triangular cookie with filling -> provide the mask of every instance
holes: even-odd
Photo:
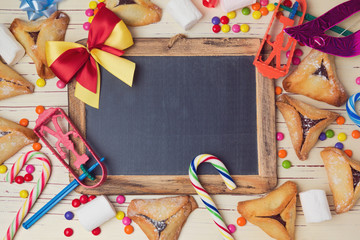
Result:
[[[150,240],[174,240],[178,239],[182,228],[191,212],[199,206],[197,204],[192,196],[178,196],[176,197],[169,197],[157,199],[135,199],[130,202],[127,212],[128,217],[138,224],[148,238]]]
[[[0,100],[12,97],[19,95],[33,93],[34,89],[34,85],[28,81],[19,74],[14,70],[7,65],[3,63],[0,60]]]
[[[313,49],[291,74],[283,80],[283,86],[286,91],[294,93],[301,94],[319,101],[322,101],[338,107],[344,104],[348,97],[343,86],[337,77],[335,64],[334,60],[334,56]]]
[[[276,104],[283,116],[286,122],[293,146],[295,151],[297,155],[300,160],[306,160],[310,151],[316,143],[321,132],[335,120],[340,115],[336,113],[326,110],[322,110],[307,104],[298,100],[292,98],[285,94],[283,94],[277,99]]]
[[[56,11],[48,18],[44,20],[40,20],[27,22],[17,18],[13,21],[10,27],[10,30],[25,49],[27,54],[31,57],[35,64],[38,75],[42,78],[47,79],[55,77],[54,73],[48,68],[46,59],[45,46],[46,41],[63,41],[65,36],[66,31],[69,21],[68,15],[60,11]]]
[[[116,15],[124,21],[126,25],[131,26],[141,26],[151,24],[160,21],[162,16],[162,9],[153,3],[149,0],[105,0],[106,7],[113,11]]]
[[[278,188],[279,189],[274,190],[264,197],[259,199],[245,201],[243,202],[239,202],[237,208],[238,212],[249,222],[259,227],[271,237],[278,240],[293,240],[294,238],[296,214],[296,203],[297,187],[294,182],[288,181]]]
[[[331,191],[333,194],[335,209],[335,213],[343,213],[349,211],[353,207],[360,196],[360,162],[353,160],[346,155],[342,150],[332,147],[326,147],[321,153],[321,155],[327,174]]]
[[[33,130],[22,126],[16,123],[6,119],[0,117],[0,165],[9,158],[15,154],[26,145],[34,143],[39,140]]]

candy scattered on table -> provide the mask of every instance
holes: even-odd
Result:
[[[360,131],[356,130],[353,130],[352,132],[352,136],[355,140],[356,139],[360,138]]]
[[[275,86],[275,93],[276,95],[280,95],[282,92],[283,91],[281,87],[277,86],[276,88]]]
[[[130,225],[132,220],[128,217],[124,217],[122,220],[122,223],[125,225]]]
[[[291,8],[292,4],[293,3],[289,0],[283,0],[285,1],[281,4],[287,7]]]
[[[345,147],[344,146],[343,143],[339,142],[338,142],[335,144],[335,148],[337,148],[341,150]]]
[[[104,2],[103,4],[104,0],[100,1],[98,2],[100,2],[97,6],[98,9],[100,9],[105,6],[105,4]]]
[[[330,129],[325,132],[327,138],[331,138],[334,137],[335,134],[333,130]]]
[[[24,118],[20,120],[19,123],[21,126],[27,127],[29,123],[29,120],[25,118]]]
[[[60,89],[61,89],[65,88],[66,84],[62,81],[60,80],[58,80],[56,84],[56,86]],[[90,26],[90,24],[91,23],[87,22],[85,23],[84,22],[84,26],[86,24],[88,25],[88,28],[87,29],[83,28],[86,30],[89,30]]]
[[[327,137],[325,133],[323,131],[319,136],[319,140],[323,141],[326,140]]]
[[[281,19],[279,18],[284,15],[283,12],[277,12],[276,17],[277,19]]]
[[[269,11],[274,11],[276,7],[273,3],[270,3],[266,6]]]
[[[91,24],[93,20],[94,16],[92,16],[88,18],[88,22]]]
[[[92,25],[88,22],[85,22],[83,25],[83,29],[87,31],[90,29],[90,25]],[[57,87],[60,88],[60,89],[65,87],[65,83],[64,85],[63,82],[59,80],[57,83]]]
[[[99,235],[101,232],[101,231],[100,227],[98,227],[92,230],[92,234],[95,236]]]
[[[0,165],[0,174],[3,174],[7,172],[7,167],[4,165]]]
[[[89,8],[91,9],[95,9],[97,6],[98,5],[96,1],[90,1],[89,4]]]
[[[127,234],[132,234],[134,232],[134,228],[130,225],[128,225],[124,227],[124,232]]]
[[[88,9],[85,11],[85,15],[88,17],[95,15],[94,14],[94,10],[92,9]]]
[[[245,24],[242,24],[241,27],[240,26],[242,32],[248,32],[250,28],[249,25]]]
[[[243,15],[249,15],[251,11],[250,10],[248,7],[244,7],[241,12],[242,12]]]
[[[32,145],[34,146],[32,146],[35,151],[40,151],[42,149],[42,145],[39,143],[37,142]]]
[[[260,10],[259,10],[262,15],[263,16],[267,16],[269,12],[267,8],[265,7],[261,7]]]
[[[345,141],[347,139],[347,135],[344,133],[339,133],[337,138],[338,138],[339,141]]]
[[[227,24],[225,24],[221,26],[221,28],[222,32],[226,33],[230,31],[230,26]]]
[[[46,81],[44,79],[40,78],[38,80],[37,78],[36,85],[39,87],[45,87],[46,83]]]
[[[353,154],[352,150],[348,149],[343,151],[349,156],[347,157],[350,157],[351,158]]]
[[[234,233],[236,230],[236,226],[232,224],[230,224],[227,226],[229,231],[231,232],[229,233]]]
[[[32,174],[27,173],[24,177],[24,179],[26,182],[30,182],[34,179],[33,178]]]
[[[301,63],[301,59],[298,57],[294,56],[292,59],[292,64],[295,65],[299,65]]]
[[[64,231],[64,235],[67,237],[69,237],[73,235],[73,233],[74,233],[72,228],[66,228]]]
[[[277,132],[276,137],[277,140],[280,141],[284,139],[284,134],[281,132]]]
[[[81,204],[81,201],[79,199],[76,199],[72,200],[72,205],[74,208],[78,208]]]
[[[19,193],[20,197],[22,198],[26,198],[30,195],[29,194],[27,190],[21,190]]]
[[[299,57],[303,55],[303,51],[300,49],[296,49],[295,48],[294,55]]]
[[[31,164],[29,164],[28,166],[27,164],[26,171],[27,173],[31,174],[35,171],[35,167]]]
[[[287,51],[286,54],[286,58],[289,58],[290,55],[290,51]]]
[[[116,199],[116,202],[120,204],[123,204],[125,201],[125,196],[121,195],[118,195]]]
[[[212,18],[212,24],[216,25],[220,24],[220,18],[216,16]]]
[[[82,204],[86,204],[89,200],[88,201],[88,196],[86,195],[82,195],[79,200],[80,200],[80,201]]]
[[[39,105],[35,108],[35,112],[38,114],[39,114],[43,113],[45,109],[44,106],[40,105]]]
[[[232,12],[227,13],[227,17],[230,19],[234,19],[236,16],[236,12],[234,11],[230,11]]]
[[[69,211],[67,211],[64,215],[65,219],[67,220],[71,220],[75,217],[74,216],[73,212]]]
[[[118,211],[116,215],[116,217],[118,220],[122,220],[125,216],[125,213],[122,211]]]
[[[214,33],[216,33],[220,32],[221,28],[220,25],[213,25],[212,29]]]
[[[243,217],[239,217],[237,220],[237,224],[238,226],[242,226],[246,225],[247,222],[245,218]]]
[[[89,202],[96,198],[96,196],[94,195],[90,195],[92,196],[89,196],[88,200]]]
[[[287,151],[283,149],[282,149],[278,151],[278,154],[279,158],[285,158],[287,155]]]
[[[260,9],[261,5],[259,2],[257,2],[253,4],[252,3],[251,8],[255,11],[256,11]]]
[[[16,178],[15,176],[15,181],[17,184],[21,184],[24,183],[24,177],[22,176],[17,176]]]
[[[232,30],[235,34],[236,33],[240,32],[240,25],[236,24],[235,24],[232,26]]]
[[[269,4],[269,0],[260,0],[260,5],[263,6],[267,6]]]
[[[291,162],[288,160],[284,160],[282,163],[282,167],[286,169],[289,169],[291,166]]]
[[[360,77],[357,77],[356,80],[356,84],[360,85]]]
[[[340,116],[336,119],[336,123],[339,125],[343,125],[345,122],[345,118],[341,116]]]
[[[261,17],[262,16],[260,11],[254,11],[252,14],[253,18],[256,19],[260,19]]]
[[[220,22],[223,24],[228,24],[229,22],[229,18],[227,16],[223,16],[220,18]]]

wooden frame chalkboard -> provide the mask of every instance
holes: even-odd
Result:
[[[234,191],[229,191],[223,183],[221,178],[218,174],[214,175],[201,175],[200,180],[209,193],[216,194],[246,194],[263,193],[268,191],[275,187],[277,183],[276,162],[275,115],[275,97],[273,80],[265,78],[260,74],[256,72],[256,90],[257,139],[258,151],[258,175],[232,175],[238,187]],[[179,39],[172,47],[168,47],[169,39],[135,39],[135,45],[126,51],[125,56],[255,56],[260,44],[260,39]],[[78,192],[89,194],[195,194],[195,192],[189,180],[188,175],[183,175],[121,175],[115,176],[109,175],[104,185],[95,189],[89,189],[81,187],[76,188]],[[86,118],[85,105],[74,97],[74,88],[75,86],[74,81],[69,86],[69,115],[84,136],[86,136]],[[77,143],[79,152],[85,152],[84,146]],[[75,160],[71,156],[71,163]]]

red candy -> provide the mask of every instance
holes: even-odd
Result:
[[[96,236],[100,234],[101,232],[101,231],[100,227],[98,227],[92,230],[92,234]]]
[[[72,206],[75,208],[79,207],[81,205],[81,201],[78,199],[74,199],[72,202]]]
[[[89,202],[96,198],[96,196],[95,195],[91,195],[88,199]]]
[[[216,33],[220,32],[221,28],[219,25],[213,25],[212,29],[214,33]]]
[[[33,176],[31,174],[27,174],[24,176],[24,180],[27,182],[29,182],[33,180]]]
[[[292,6],[292,2],[289,0],[285,0],[282,4],[285,6],[290,8]]]
[[[227,16],[223,16],[220,18],[220,22],[223,24],[228,24],[229,22],[229,18]]]
[[[80,201],[82,204],[86,204],[89,200],[87,195],[83,195],[80,197]]]
[[[97,4],[97,8],[100,9],[105,6],[105,3],[101,2]]]
[[[72,236],[74,232],[73,233],[73,229],[69,228],[67,228],[64,230],[64,234],[67,238],[68,237]]]
[[[18,184],[20,184],[24,183],[24,177],[22,176],[18,176],[15,178],[15,182]]]

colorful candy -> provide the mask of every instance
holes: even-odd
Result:
[[[261,17],[262,16],[260,11],[254,11],[252,14],[253,18],[256,19],[260,19]]]
[[[129,217],[125,217],[122,219],[122,223],[125,225],[130,225],[132,221]]]
[[[295,48],[294,55],[299,57],[303,55],[303,51],[300,49],[296,49]]]
[[[327,137],[325,133],[323,131],[319,136],[319,140],[323,141],[326,140]]]
[[[35,151],[40,151],[42,149],[42,145],[39,143],[37,142],[32,145],[34,146],[32,146]]]
[[[260,0],[260,5],[263,6],[267,6],[269,4],[269,0]]]
[[[349,157],[351,158],[353,154],[352,150],[346,149],[348,150],[344,150],[344,151],[348,156]]]
[[[97,6],[98,5],[96,1],[90,1],[89,6],[90,9],[95,9]]]
[[[240,32],[240,25],[236,24],[235,24],[232,26],[232,30],[235,34],[236,33]]]
[[[282,167],[286,169],[289,169],[291,166],[291,162],[288,160],[284,160],[282,163]]]
[[[21,184],[24,183],[24,177],[22,176],[17,176],[16,178],[15,176],[15,181],[17,184]]]
[[[88,22],[91,24],[93,20],[94,16],[91,16],[88,18]]]
[[[335,134],[333,130],[330,129],[325,132],[327,138],[331,138],[334,137]]]
[[[83,29],[87,31],[90,29],[90,25],[91,25],[89,22],[85,22],[83,25]],[[65,84],[61,81],[59,80],[57,83],[57,87],[61,89],[65,87]]]
[[[284,139],[284,134],[281,132],[277,132],[276,137],[277,140],[280,141]]]
[[[31,174],[35,171],[35,167],[33,165],[29,164],[28,166],[27,164],[26,171],[27,173]]]
[[[88,200],[89,202],[96,198],[96,196],[95,195],[91,195],[91,197],[90,195]]]
[[[39,87],[44,87],[46,85],[46,81],[44,79],[40,78],[38,80],[37,78],[36,85]]]
[[[81,201],[79,199],[76,199],[72,200],[72,206],[75,208],[79,207],[81,205]]]
[[[287,7],[290,8],[292,6],[292,2],[289,0],[284,0],[284,2],[282,4]]]
[[[252,3],[251,8],[255,11],[256,11],[260,9],[261,5],[261,4],[257,2],[253,4]]]
[[[85,15],[88,17],[95,15],[94,14],[94,10],[92,9],[88,9],[85,11]]]
[[[95,236],[99,235],[101,232],[101,231],[100,227],[98,227],[92,230],[92,234]]]
[[[26,200],[23,205],[18,211],[10,226],[8,228],[4,240],[9,240],[13,239],[24,218],[25,218],[27,214],[35,203],[37,199],[42,192],[50,176],[51,172],[51,168],[49,159],[43,154],[39,152],[31,151],[20,157],[13,165],[11,169],[7,174],[5,180],[11,183],[14,181],[15,177],[19,172],[25,164],[28,161],[34,158],[42,161],[43,170],[42,171],[41,176],[34,187],[31,191],[28,198]]]
[[[227,13],[227,17],[230,19],[234,19],[236,16],[236,12],[234,11],[230,11],[232,12]]]
[[[360,131],[356,130],[353,130],[352,132],[352,136],[355,140],[356,139],[360,138]]]
[[[86,204],[89,200],[87,195],[82,195],[79,200],[81,200],[79,201],[83,204]]]
[[[242,10],[242,14],[245,15],[249,15],[251,11],[250,10],[248,7],[244,7]]]
[[[212,24],[216,25],[220,24],[220,18],[216,16],[212,18]]]
[[[38,114],[42,114],[40,113],[44,112],[45,108],[43,107],[45,106],[39,105],[35,108],[35,112]]]
[[[266,6],[269,11],[274,11],[276,7],[273,3],[270,3]]]
[[[125,196],[121,195],[118,195],[116,199],[116,202],[120,204],[123,204],[125,201]]]
[[[29,120],[25,118],[24,118],[20,120],[19,123],[21,126],[27,127],[29,123]]]
[[[26,198],[30,195],[29,194],[27,190],[21,190],[19,193],[20,197],[22,198]]]
[[[105,3],[103,3],[104,0],[100,1],[98,2],[100,2],[97,6],[98,9],[100,9],[105,6]]]
[[[287,151],[284,149],[282,149],[278,151],[278,154],[279,158],[285,158],[287,155]]]
[[[360,77],[357,77],[356,80],[356,84],[360,85]]]
[[[198,178],[197,173],[197,169],[200,164],[205,163],[211,163],[221,175],[228,189],[232,190],[236,188],[236,185],[225,166],[219,159],[212,155],[206,154],[201,154],[194,159],[191,163],[189,169],[189,177],[192,184],[197,193],[200,197],[203,202],[210,213],[213,220],[223,237],[229,240],[233,240],[234,239],[231,234],[219,212],[214,202],[207,192],[202,186]]]
[[[336,120],[337,124],[339,125],[343,125],[345,122],[345,118],[341,116],[339,116]]]
[[[341,150],[345,147],[344,146],[343,143],[339,142],[338,142],[335,144],[335,148],[337,148]]]
[[[73,233],[74,233],[72,228],[66,228],[64,231],[64,235],[67,237],[69,237],[73,235]]]
[[[247,222],[245,218],[243,217],[239,217],[237,220],[237,224],[238,226],[242,226],[246,225]]]
[[[220,25],[213,25],[212,30],[215,34],[216,33],[220,32],[221,28]]]
[[[267,16],[269,12],[267,8],[265,7],[261,7],[260,10],[259,10],[262,15],[263,16]]]
[[[124,227],[124,232],[127,234],[132,234],[134,232],[134,228],[130,225],[128,225]]]
[[[229,229],[230,233],[234,233],[236,230],[236,226],[232,224],[229,224],[228,227],[228,231]]]
[[[249,25],[245,24],[242,24],[241,27],[240,26],[242,32],[248,32],[250,28],[249,29]]]
[[[292,64],[295,65],[299,65],[301,63],[301,59],[299,57],[293,56],[292,60]]]
[[[222,32],[226,33],[230,31],[230,26],[227,24],[225,24],[221,26],[221,28]]]
[[[347,135],[344,133],[339,133],[337,138],[338,138],[339,141],[345,141],[347,139]]]
[[[7,167],[4,165],[0,165],[0,174],[3,174],[7,172]]]
[[[70,211],[67,211],[64,215],[65,219],[68,220],[72,220],[74,217],[74,213]]]
[[[280,95],[282,92],[282,88],[278,86],[276,86],[275,89],[275,93],[276,95]]]
[[[66,85],[63,81],[59,80],[58,82],[57,80],[56,86],[60,89],[66,88],[65,87]],[[87,24],[89,25],[88,28],[88,29],[83,28],[86,30],[89,30],[90,27],[90,23],[86,22],[88,23],[84,23],[84,25]]]
[[[122,220],[125,216],[125,213],[122,211],[118,211],[116,215],[116,217],[118,220]]]
[[[228,24],[229,22],[229,18],[227,16],[223,16],[220,18],[220,22],[223,24]]]
[[[33,180],[33,178],[32,174],[28,174],[30,173],[26,174],[24,177],[24,180],[27,182],[29,182]]]

